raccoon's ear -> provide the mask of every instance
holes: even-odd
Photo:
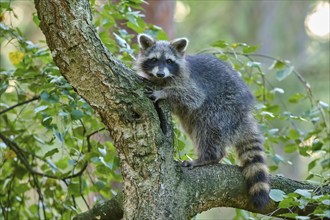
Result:
[[[137,38],[138,40],[139,47],[144,50],[148,49],[150,47],[155,44],[155,40],[151,37],[149,35],[143,34],[139,34]]]
[[[184,54],[187,48],[188,44],[188,42],[189,42],[187,38],[180,38],[173,40],[170,44],[182,55]]]

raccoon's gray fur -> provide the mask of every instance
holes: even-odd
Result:
[[[263,146],[263,138],[258,130],[257,125],[251,113],[254,103],[254,98],[248,87],[236,72],[226,64],[210,54],[204,54],[185,56],[188,40],[184,38],[177,39],[170,42],[166,41],[156,41],[147,35],[141,33],[138,37],[140,52],[135,64],[138,74],[153,82],[160,89],[146,92],[150,98],[155,101],[162,99],[166,99],[172,107],[174,113],[179,119],[183,128],[194,143],[198,157],[196,161],[183,161],[182,166],[193,167],[217,163],[224,157],[226,146],[235,146],[252,202],[256,208],[262,209],[267,205],[269,198],[268,194],[270,189],[268,175]]]

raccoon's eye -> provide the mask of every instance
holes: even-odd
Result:
[[[157,62],[159,60],[156,58],[152,58],[151,61],[153,62]]]
[[[168,59],[165,61],[169,64],[173,63],[174,62],[170,59]]]

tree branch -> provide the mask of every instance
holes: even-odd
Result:
[[[11,110],[17,107],[31,102],[39,99],[41,97],[39,96],[34,96],[34,97],[30,99],[16,104],[5,109],[1,111],[0,110],[0,115],[5,113],[6,112]]]
[[[215,207],[233,207],[271,216],[280,216],[280,214],[288,212],[286,209],[280,209],[276,206],[279,205],[272,200],[265,210],[261,211],[254,208],[249,202],[249,197],[246,190],[246,185],[240,169],[238,166],[219,164],[218,165],[199,167],[192,169],[182,168],[182,184],[178,188],[178,193],[180,193],[180,189],[185,189],[189,193],[188,198],[188,204],[191,204],[185,208],[189,216],[194,216],[197,214]],[[116,210],[123,207],[119,204],[121,201],[115,197],[107,202],[92,209],[84,213],[78,215],[73,219],[78,220],[82,220],[93,219],[101,213],[107,211],[107,215],[101,216],[100,220],[112,219],[120,219],[123,217],[117,213],[109,210]],[[283,191],[288,194],[298,189],[303,189],[318,190],[319,186],[310,184],[305,182],[298,181],[283,177],[270,175],[271,189],[278,189]],[[301,215],[307,215],[311,213],[311,210],[294,210]],[[330,186],[325,186],[319,194],[330,193]]]
[[[77,215],[72,219],[75,220],[89,220],[93,219],[104,220],[117,220],[122,219],[123,215],[123,193],[119,193],[114,197],[110,200],[106,201],[105,203],[99,204],[95,206],[90,210],[86,212]]]
[[[33,169],[33,168],[30,164],[26,155],[30,154],[30,152],[27,152],[20,148],[16,143],[5,136],[1,133],[0,134],[0,139],[13,151],[14,151],[18,158],[29,172],[32,176],[33,175],[50,178],[53,179],[65,181],[65,180],[74,178],[75,177],[81,176],[82,174],[85,170],[87,168],[88,162],[85,162],[82,168],[76,173],[71,174],[66,176],[60,175],[62,176],[52,175],[48,174],[39,172]],[[49,163],[37,155],[32,156],[37,157],[41,160],[46,163]]]
[[[131,219],[164,218],[170,201],[171,210],[176,208],[174,194],[166,191],[173,188],[173,182],[168,176],[175,177],[173,158],[173,132],[170,114],[168,107],[156,110],[152,102],[145,96],[142,82],[134,72],[126,67],[111,54],[102,43],[93,24],[91,11],[88,0],[73,1],[61,0],[34,0],[40,22],[40,26],[46,38],[47,43],[52,53],[53,58],[61,73],[73,87],[77,93],[81,96],[98,112],[109,132],[121,161],[121,169],[124,182],[124,195],[130,198],[124,200],[124,215],[126,219]],[[162,200],[159,195],[163,195]]]
[[[246,188],[246,183],[242,175],[241,168],[237,166],[219,164],[219,165],[196,168],[194,170],[184,169],[184,176],[186,186],[189,190],[187,192],[191,192],[189,196],[191,205],[188,210],[190,214],[188,216],[193,216],[206,210],[216,207],[232,207],[267,215],[278,216],[283,213],[288,212],[288,210],[279,209],[277,206],[278,204],[272,201],[268,205],[265,210],[256,210],[249,201],[249,197]],[[304,182],[294,180],[284,177],[270,175],[271,189],[278,189],[283,191],[288,194],[293,192],[298,189],[310,189],[315,191],[319,189],[319,185],[314,185]],[[322,192],[315,192],[318,194],[330,193],[330,186],[324,187]],[[312,212],[309,210],[295,210],[302,215],[307,215]]]

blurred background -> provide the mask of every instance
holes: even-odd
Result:
[[[329,66],[329,48],[330,8],[329,1],[282,1],[271,0],[249,1],[243,0],[241,1],[176,1],[175,26],[176,36],[186,36],[191,40],[190,50],[194,52],[207,47],[216,40],[221,39],[231,42],[243,42],[253,45],[259,45],[258,53],[265,54],[275,57],[280,57],[283,59],[290,60],[293,64],[311,84],[314,92],[320,98],[329,101],[329,83],[330,79]]]
[[[228,1],[224,0],[175,1],[165,0],[149,1],[142,7],[146,8],[142,13],[146,14],[145,21],[160,26],[167,32],[169,38],[180,37],[184,36],[190,39],[189,52],[195,53],[209,47],[214,42],[220,39],[230,42],[244,42],[250,45],[258,45],[258,53],[280,58],[290,60],[295,66],[311,84],[314,92],[320,99],[329,100],[329,83],[330,79],[329,68],[329,30],[330,26],[329,21],[330,6],[329,1],[301,0],[292,1],[288,0],[259,0],[255,1],[245,0]],[[32,15],[35,11],[33,1],[28,0],[20,1],[15,0],[12,5],[17,16],[7,16],[3,17],[5,23],[17,26],[23,31],[24,35],[35,43],[40,43],[44,38],[40,30],[32,22]],[[8,51],[12,51],[11,45],[4,41],[1,45],[1,65],[10,65],[8,57]],[[100,0],[99,5],[107,2]]]
[[[329,104],[330,84],[330,47],[329,43],[330,35],[330,6],[329,1],[287,0],[237,0],[233,1],[219,0],[170,1],[166,0],[158,1],[146,1],[143,13],[146,14],[145,20],[164,29],[170,39],[177,37],[187,37],[190,41],[188,53],[197,53],[210,46],[214,41],[223,40],[230,43],[241,42],[258,46],[257,53],[279,58],[290,61],[309,83],[316,98]],[[37,44],[45,44],[43,35],[40,30],[33,22],[33,14],[35,10],[33,1],[13,1],[12,6],[16,14],[0,18],[4,23],[19,27],[25,37]],[[278,172],[292,178],[302,179],[306,178],[306,170],[301,170],[299,164],[305,161],[296,155],[288,156],[288,160],[295,161],[293,166],[282,167]],[[285,81],[272,80],[273,86],[286,88],[284,96],[289,97],[293,92],[304,91],[303,87],[296,77],[292,75]],[[10,68],[11,64],[8,57],[9,52],[16,50],[14,45],[2,40],[1,47],[1,67]],[[214,209],[197,216],[195,219],[218,219],[223,215],[228,216],[228,209]],[[262,61],[262,68],[267,69],[271,65],[272,61],[266,59]],[[290,110],[300,112],[301,106],[297,107],[293,103]],[[107,1],[96,1],[100,5]],[[230,210],[233,214],[236,211]]]

